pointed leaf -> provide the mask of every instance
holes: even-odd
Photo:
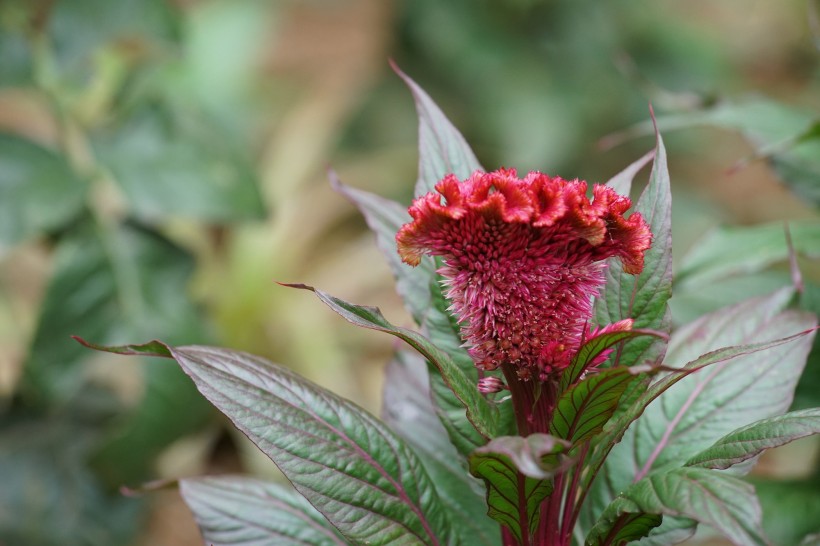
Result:
[[[591,468],[597,468],[606,460],[584,506],[581,521],[588,526],[594,517],[636,478],[665,465],[683,464],[686,460],[736,428],[786,410],[812,338],[813,319],[795,311],[780,312],[792,297],[792,290],[783,290],[766,298],[756,299],[716,312],[673,334],[667,361],[675,368],[679,362],[694,358],[682,368],[691,374],[669,374],[656,381],[621,413],[607,424],[604,434],[596,442],[596,449],[588,460]],[[800,333],[767,342],[749,343],[755,340],[795,332]],[[741,343],[714,351],[721,343]],[[696,374],[690,373],[708,366],[712,367]],[[681,381],[680,389],[669,390]],[[656,404],[649,404],[661,396]]]
[[[425,91],[394,64],[393,68],[409,87],[414,97],[419,119],[419,175],[414,195],[419,196],[434,190],[435,184],[447,174],[452,173],[462,180],[477,170],[482,170],[481,166],[460,132],[455,128]]]
[[[371,193],[346,186],[339,181],[334,172],[330,172],[330,177],[333,187],[352,202],[362,213],[371,231],[375,234],[377,245],[384,256],[396,280],[397,290],[411,315],[418,324],[422,324],[424,316],[430,307],[430,280],[436,276],[431,258],[423,259],[417,267],[413,268],[402,262],[396,247],[396,235],[403,224],[412,220],[405,206]]]
[[[727,227],[718,228],[710,232],[698,242],[682,260],[680,270],[676,276],[676,282],[693,289],[736,274],[757,272],[774,263],[787,260],[789,253],[784,225],[781,221],[757,226]],[[820,257],[820,223],[816,219],[806,221],[788,221],[788,227],[796,253],[810,257]]]
[[[613,346],[625,340],[644,335],[648,335],[662,337],[658,332],[643,330],[619,330],[605,333],[594,337],[582,345],[572,360],[569,367],[566,368],[562,374],[559,386],[559,394],[564,392],[574,383],[580,378],[583,372],[591,362],[603,352]]]
[[[190,346],[171,348],[173,356],[203,394],[264,452],[273,460],[301,494],[351,541],[376,545],[403,543],[435,545],[448,544],[451,525],[430,479],[417,457],[398,437],[372,416],[352,403],[308,381],[289,370],[252,355],[216,348]]]
[[[460,523],[452,529],[457,543],[496,546],[498,536],[498,524],[488,517],[485,499],[485,490],[481,482],[468,474],[466,459],[456,451],[438,417],[431,401],[427,369],[424,359],[416,353],[408,351],[399,351],[387,367],[383,398],[383,410],[382,419],[414,449],[434,483],[443,503]]]
[[[179,481],[180,493],[193,514],[205,542],[213,546],[233,546],[251,544],[262,546],[343,546],[347,543],[333,526],[303,497],[291,489],[277,484],[240,476],[222,476],[183,479]]]
[[[551,434],[569,441],[573,446],[598,434],[615,411],[621,396],[636,374],[626,367],[619,367],[605,370],[589,377],[574,385],[559,398],[550,428]]]
[[[533,434],[526,438],[515,436],[505,436],[497,438],[473,453],[469,459],[471,473],[485,482],[487,489],[488,514],[511,531],[521,543],[523,531],[532,535],[538,526],[541,504],[553,490],[552,476],[559,465],[558,455],[569,446],[559,439],[543,434]]]
[[[612,544],[617,545],[626,544],[648,536],[651,531],[659,526],[663,520],[663,516],[656,514],[649,514],[641,512],[635,513],[626,513],[617,521],[617,526],[610,529],[605,537],[600,537],[593,535],[586,540],[585,546],[595,546]]]
[[[803,437],[820,434],[820,408],[811,408],[761,420],[726,435],[710,447],[693,456],[685,463],[688,466],[716,469],[725,469],[756,456],[766,450],[783,445]]]
[[[652,245],[645,255],[645,265],[641,274],[637,276],[626,274],[621,263],[611,259],[606,275],[606,284],[600,297],[596,298],[595,313],[597,323],[603,325],[629,318],[635,319],[634,328],[655,330],[668,334],[671,328],[671,319],[667,303],[671,296],[672,280],[671,199],[666,153],[661,135],[656,132],[656,145],[652,170],[649,182],[635,206],[635,211],[640,212],[648,223],[653,237]],[[642,338],[629,341],[616,355],[615,364],[628,365],[660,362],[664,355],[666,343],[663,339]]]
[[[394,326],[385,319],[378,308],[355,305],[305,285],[285,285],[297,288],[311,290],[327,305],[352,324],[388,333],[403,340],[435,366],[443,380],[465,408],[467,418],[481,435],[488,439],[494,436],[497,425],[497,408],[488,402],[479,392],[475,383],[470,381],[449,355],[438,348],[420,334],[407,329]]]
[[[622,171],[614,176],[606,182],[606,185],[614,189],[619,195],[629,196],[631,192],[632,183],[635,176],[654,158],[655,150],[653,149],[627,167]]]
[[[624,521],[634,520],[632,514],[658,514],[690,518],[709,525],[738,546],[768,545],[761,526],[762,513],[752,486],[742,480],[715,471],[693,468],[678,468],[665,472],[653,473],[631,486],[605,510],[587,538],[586,544],[592,546],[615,543],[610,541]]]

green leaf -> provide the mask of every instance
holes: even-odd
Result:
[[[765,298],[752,300],[710,315],[673,334],[667,358],[672,367],[678,367],[677,363],[692,358],[682,369],[690,373],[670,373],[654,383],[605,427],[605,433],[596,440],[596,449],[588,461],[593,469],[605,462],[593,485],[583,510],[582,523],[588,526],[596,515],[636,478],[640,478],[650,470],[679,465],[729,432],[752,421],[781,413],[787,409],[812,339],[813,318],[798,312],[782,310],[794,296],[792,290],[782,290]],[[749,343],[762,337],[767,338],[790,333],[794,335],[767,342]],[[745,343],[706,352],[722,343]],[[696,374],[691,372],[712,366]]]
[[[448,354],[441,350],[420,334],[407,329],[394,326],[385,319],[378,308],[352,304],[305,285],[284,285],[313,291],[323,302],[352,324],[388,333],[403,340],[435,366],[446,384],[465,408],[467,418],[476,430],[486,439],[493,438],[498,424],[498,409],[485,399],[479,392],[475,383],[470,380]]]
[[[630,196],[632,184],[634,177],[655,157],[655,150],[653,149],[642,157],[635,161],[619,173],[614,176],[606,182],[606,185],[614,189],[619,194],[625,196]]]
[[[398,291],[411,314],[433,344],[450,356],[470,382],[476,383],[478,378],[475,366],[463,347],[458,332],[458,326],[447,311],[448,305],[441,292],[441,287],[435,272],[434,261],[429,257],[424,257],[420,265],[414,268],[402,263],[396,250],[395,235],[403,223],[410,220],[409,214],[398,204],[366,192],[344,186],[331,173],[331,180],[335,188],[357,205],[376,236],[378,246],[385,256],[396,278]],[[459,452],[465,457],[476,448],[484,444],[485,440],[464,417],[463,405],[450,389],[439,373],[430,374],[431,390],[438,415]]]
[[[41,407],[58,412],[81,394],[88,381],[86,364],[94,355],[70,339],[72,335],[114,344],[127,336],[153,337],[163,335],[175,341],[201,339],[205,336],[199,310],[186,295],[194,264],[189,254],[151,230],[128,224],[108,227],[84,225],[60,242],[55,253],[53,272],[40,311],[39,323],[24,368],[20,388],[20,400],[30,407]],[[181,371],[163,361],[149,361],[143,367],[145,380],[143,397],[133,410],[123,412],[118,421],[110,425],[95,457],[95,468],[112,488],[125,483],[137,483],[147,478],[155,455],[174,440],[202,425],[211,415],[211,411]],[[143,355],[162,354],[162,349],[154,343]]]
[[[113,344],[127,336],[153,337],[162,334],[174,340],[200,338],[203,334],[198,310],[186,296],[187,284],[194,265],[191,256],[157,233],[134,224],[107,227],[85,224],[60,243],[55,254],[53,272],[40,311],[39,323],[25,364],[22,391],[30,403],[59,404],[72,397],[84,380],[80,364],[92,354],[70,339],[73,335]]]
[[[453,173],[461,180],[465,179],[477,170],[482,170],[481,166],[460,132],[455,128],[423,89],[393,64],[393,68],[409,87],[414,97],[419,119],[419,174],[414,194],[418,197],[434,190],[434,186],[447,174]]]
[[[229,546],[249,544],[276,546],[343,546],[347,543],[336,530],[309,502],[289,488],[276,484],[239,476],[222,476],[183,479],[179,481],[180,493],[193,514],[205,542],[213,546]]]
[[[360,211],[376,238],[377,245],[384,256],[396,280],[398,292],[416,323],[421,325],[430,307],[430,282],[435,276],[432,259],[425,257],[417,267],[413,268],[402,262],[397,250],[396,235],[402,225],[412,220],[406,208],[395,202],[368,192],[349,187],[341,183],[332,171],[329,176],[334,189],[350,200]]]
[[[581,381],[568,389],[559,398],[550,428],[551,434],[569,441],[572,445],[576,445],[598,434],[615,411],[622,394],[635,377],[635,373],[627,366],[604,370]]]
[[[563,441],[545,434],[534,434],[525,438],[517,436],[505,436],[496,438],[486,445],[478,449],[469,457],[470,471],[473,475],[484,480],[487,488],[487,503],[489,507],[489,516],[508,528],[521,543],[523,529],[531,536],[538,527],[541,504],[553,490],[552,476],[560,465],[558,455],[568,447]]]
[[[0,257],[10,247],[30,237],[60,228],[79,215],[84,205],[87,183],[76,175],[64,157],[31,141],[14,135],[0,133]]]
[[[86,390],[76,404],[48,417],[34,412],[12,411],[0,416],[0,495],[0,544],[15,545],[61,546],[68,543],[79,546],[106,546],[132,543],[144,516],[144,502],[140,499],[127,497],[107,489],[87,466],[86,461],[101,432],[97,404],[107,406],[106,413],[116,410],[110,400],[92,400],[102,397],[100,392]]]
[[[586,542],[586,546],[594,546],[608,544],[618,545],[625,544],[635,541],[648,536],[651,531],[659,526],[663,520],[663,516],[656,514],[639,513],[625,513],[618,521],[618,527],[610,529],[605,537],[590,537]]]
[[[641,213],[649,225],[653,238],[652,245],[645,255],[645,265],[641,274],[636,276],[625,273],[622,264],[616,260],[610,260],[606,275],[606,285],[595,302],[595,315],[597,324],[604,325],[632,317],[636,329],[650,329],[669,334],[671,327],[671,317],[667,303],[672,293],[672,256],[670,183],[665,148],[660,134],[656,132],[656,145],[653,164],[649,182],[635,206],[635,211]],[[665,351],[666,341],[662,339],[640,338],[628,342],[614,357],[615,364],[629,365],[661,362]]]
[[[757,272],[772,264],[788,259],[789,254],[786,239],[784,223],[778,222],[748,227],[724,227],[713,230],[697,243],[683,259],[675,281],[683,285],[701,286],[737,274]],[[820,257],[820,221],[789,221],[788,225],[795,251],[808,257]]]
[[[796,411],[758,421],[734,431],[720,439],[710,447],[693,456],[685,463],[688,466],[716,469],[725,469],[757,456],[765,450],[780,446],[804,437],[820,433],[820,407],[806,410]]]
[[[669,471],[653,473],[629,487],[606,509],[587,537],[586,544],[592,546],[616,543],[611,540],[623,521],[634,521],[635,514],[657,514],[690,518],[708,525],[739,546],[768,545],[761,524],[762,514],[753,487],[742,480],[714,471],[695,468],[677,468]]]
[[[95,138],[94,143],[100,159],[112,172],[116,181],[122,189],[135,215],[145,221],[156,222],[170,215],[220,222],[239,219],[261,218],[264,212],[253,166],[243,152],[234,144],[222,138],[223,131],[201,115],[160,103],[144,105],[134,111],[117,126],[109,127]]]
[[[498,525],[488,517],[484,489],[480,481],[468,475],[466,461],[454,447],[440,421],[430,399],[430,390],[427,369],[424,359],[415,352],[399,351],[387,367],[383,398],[382,420],[403,438],[417,454],[434,483],[443,503],[460,523],[452,529],[457,543],[496,546],[498,537]]]
[[[452,525],[430,478],[418,458],[402,440],[374,417],[352,403],[308,381],[287,369],[249,354],[215,348],[190,346],[171,349],[173,356],[203,394],[267,455],[271,458],[302,495],[351,541],[376,545],[407,543],[432,545],[449,544]]]
[[[763,509],[763,527],[773,544],[780,546],[798,546],[808,533],[820,533],[820,491],[817,476],[808,479],[802,478],[782,480],[753,477],[749,479],[754,486]],[[816,546],[817,542],[810,542],[811,546]]]
[[[597,335],[581,346],[568,367],[563,371],[559,385],[559,394],[564,392],[581,377],[582,373],[592,361],[607,349],[625,340],[644,335],[660,336],[657,332],[641,330],[622,330],[620,331],[614,331],[599,335]]]

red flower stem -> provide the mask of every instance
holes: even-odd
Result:
[[[569,545],[571,542],[575,521],[575,501],[577,496],[580,479],[583,469],[583,465],[589,449],[589,442],[585,442],[581,448],[576,465],[571,469],[572,475],[572,479],[569,487],[566,491],[566,496],[564,504],[562,527],[564,544]]]
[[[560,525],[561,505],[563,494],[565,472],[561,472],[554,477],[554,489],[547,501],[548,505],[546,519],[542,524],[545,528],[545,539],[544,544],[552,544],[557,546],[561,544],[561,532]]]
[[[518,542],[510,530],[506,527],[502,526],[501,530],[502,534],[502,546],[520,546]]]

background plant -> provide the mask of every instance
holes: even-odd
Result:
[[[170,107],[197,105],[196,126],[213,117],[227,125],[261,186],[269,221],[239,225],[223,216],[215,229],[203,229],[199,214],[174,210],[148,223],[185,252],[168,255],[193,273],[193,284],[175,280],[174,298],[195,301],[207,325],[202,337],[183,333],[185,342],[197,339],[250,350],[298,367],[303,373],[377,411],[380,374],[372,372],[389,356],[382,339],[342,328],[319,306],[305,305],[301,293],[270,289],[271,278],[301,279],[356,301],[378,302],[390,318],[402,315],[390,278],[353,208],[342,206],[327,185],[322,167],[331,156],[343,179],[406,203],[415,162],[414,120],[403,88],[383,60],[392,55],[430,90],[467,135],[484,165],[508,163],[602,181],[650,146],[643,140],[629,141],[605,153],[590,153],[591,142],[646,117],[647,95],[661,114],[686,111],[727,99],[740,103],[750,91],[775,98],[774,107],[720,122],[761,142],[753,131],[776,127],[771,165],[779,167],[785,151],[806,153],[801,172],[811,180],[811,139],[795,142],[817,116],[816,57],[805,2],[778,4],[738,2],[671,4],[626,1],[608,7],[575,2],[449,3],[318,2],[297,6],[288,3],[192,2],[82,2],[4,2],[2,6],[2,127],[16,137],[41,143],[75,171],[52,126],[66,112],[92,143],[112,136],[111,126],[122,126],[146,79],[156,78],[150,93],[175,96]],[[724,170],[753,151],[731,132],[699,129],[670,134],[665,128],[675,173],[676,295],[671,306],[678,325],[727,303],[789,284],[780,219],[803,220],[806,231],[794,241],[804,256],[816,255],[816,204],[790,197],[778,183],[795,181],[784,168],[779,179],[760,160],[728,177]],[[71,307],[43,305],[62,230],[57,226],[80,197],[51,200],[33,216],[46,219],[30,237],[2,250],[2,328],[4,393],[19,392],[21,365],[29,359],[38,323],[54,331],[39,344],[50,349],[42,364],[59,384],[61,371],[97,385],[115,407],[108,410],[95,404],[83,426],[97,438],[119,436],[121,426],[107,418],[125,407],[139,410],[144,366],[107,362],[80,352],[52,324],[72,323],[64,332],[92,336],[97,321],[65,317]],[[805,478],[815,456],[812,442],[764,460],[757,470],[771,536],[786,544],[816,520],[816,486]],[[236,453],[214,423],[195,439],[176,444],[144,476],[174,476],[225,464],[223,454]],[[86,519],[77,518],[74,492],[21,496],[14,487],[3,501],[6,514],[47,514],[50,506],[69,510],[68,520],[91,529],[107,520],[100,511],[120,504],[87,502]],[[33,475],[45,476],[38,462],[83,475],[80,481],[49,479],[48,483],[94,484],[81,452],[72,464],[53,465],[53,449],[34,444],[24,460],[17,449],[3,452],[3,472],[19,474],[18,461],[27,460]],[[176,156],[208,155],[202,149],[189,126],[152,137],[155,141],[181,143],[151,173],[201,173],[193,187],[214,179]],[[712,224],[755,224],[772,222],[747,232],[745,227],[721,229],[709,238],[715,257],[745,244],[757,249],[723,265],[706,254],[693,261],[684,255],[693,240]],[[101,231],[120,224],[124,207],[115,186],[96,178],[86,199],[114,222],[103,222]],[[182,543],[181,531],[162,531],[162,521],[180,522],[167,505],[155,515],[147,543]],[[22,193],[6,193],[17,178],[2,174],[2,202],[20,210],[43,186],[27,182]],[[815,352],[797,390],[799,407],[817,406]],[[37,437],[29,431],[59,429],[52,412],[28,414],[21,438]],[[228,465],[270,472],[247,448]],[[815,289],[816,265],[803,260],[807,306]],[[3,166],[13,157],[35,165],[43,161],[5,146],[0,153]],[[76,178],[62,168],[39,180],[46,185]],[[106,535],[88,531],[82,541],[110,544]],[[164,420],[145,421],[142,431],[163,431]],[[490,65],[501,76],[473,85]],[[354,277],[344,273],[364,259],[371,265]],[[51,77],[47,99],[34,73]],[[5,223],[4,233],[20,233],[21,220]],[[0,525],[2,537],[20,518],[13,515]],[[93,291],[76,292],[72,301],[88,302]],[[316,212],[309,230],[301,221],[306,211]],[[16,509],[20,498],[46,499]],[[186,189],[178,174],[164,180]],[[112,171],[100,153],[93,163]],[[173,494],[149,499],[173,504]],[[141,173],[130,147],[131,170]],[[114,485],[139,483],[114,476]],[[155,268],[144,266],[138,272],[150,277]],[[111,342],[135,339],[126,332]],[[284,312],[300,301],[299,313]],[[434,32],[442,23],[454,32]],[[156,307],[137,295],[145,309]],[[28,527],[42,534],[49,526]],[[95,491],[87,485],[69,491]]]

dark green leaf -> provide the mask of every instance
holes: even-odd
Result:
[[[487,401],[479,392],[475,383],[470,380],[448,354],[444,352],[418,333],[392,325],[385,319],[377,308],[352,304],[305,285],[285,285],[312,291],[327,305],[351,323],[363,327],[373,329],[394,335],[406,342],[434,365],[447,385],[466,409],[467,418],[481,435],[488,439],[494,436],[498,423],[498,409]]]
[[[68,543],[79,546],[106,546],[131,543],[143,516],[144,504],[140,499],[128,498],[107,489],[87,467],[86,458],[99,436],[98,409],[71,407],[48,419],[40,414],[0,416],[0,497],[0,544],[9,545],[63,546]],[[85,391],[83,403],[87,405],[95,393]]]
[[[487,516],[487,507],[484,499],[485,491],[480,481],[468,475],[466,461],[448,440],[448,435],[438,418],[430,398],[430,390],[427,369],[424,359],[416,353],[408,351],[400,351],[387,367],[383,398],[383,408],[382,419],[414,449],[434,483],[443,503],[460,523],[452,529],[458,543],[496,546],[498,537],[498,525]]]
[[[634,521],[635,515],[644,514],[657,514],[690,518],[709,525],[738,546],[768,545],[761,526],[761,510],[752,486],[742,480],[711,470],[692,468],[678,468],[665,472],[653,473],[629,487],[607,507],[587,537],[586,544],[592,546],[615,543],[610,541],[623,521]]]
[[[116,181],[122,188],[135,215],[146,221],[155,222],[170,214],[211,221],[223,221],[261,217],[264,213],[253,166],[243,152],[237,149],[236,145],[222,138],[223,131],[204,117],[180,108],[173,109],[160,104],[142,106],[135,110],[118,126],[109,128],[95,139],[95,146],[101,160],[112,172]]]
[[[605,350],[625,340],[643,335],[650,335],[659,336],[657,332],[637,330],[627,330],[623,331],[614,331],[596,336],[582,345],[572,360],[569,367],[566,368],[562,374],[559,386],[559,394],[564,392],[574,383],[580,378],[583,372],[591,362]]]
[[[780,446],[804,437],[820,433],[820,407],[806,410],[796,411],[762,420],[732,432],[719,440],[710,447],[693,456],[687,461],[685,465],[715,469],[725,469],[758,455],[768,449]]]
[[[585,379],[571,387],[559,398],[550,428],[550,433],[575,445],[588,439],[599,433],[613,414],[624,391],[636,375],[627,366],[604,370]]]
[[[626,544],[648,536],[651,531],[659,526],[663,520],[663,516],[656,514],[639,513],[625,513],[618,521],[618,527],[610,529],[605,537],[591,537],[586,542],[586,546],[594,546],[606,544],[619,545]]]
[[[460,133],[450,122],[424,90],[394,65],[394,69],[409,87],[414,97],[419,119],[419,175],[414,194],[419,196],[434,190],[435,185],[447,174],[453,173],[461,180],[465,179],[475,171],[483,169],[472,151]]]
[[[14,135],[0,133],[0,257],[7,248],[28,238],[61,227],[79,215],[84,204],[87,183],[76,175],[64,157],[31,141]]]
[[[671,328],[671,317],[667,303],[671,296],[672,282],[671,195],[666,153],[661,135],[656,133],[657,140],[649,182],[635,206],[635,211],[641,213],[649,225],[653,237],[652,246],[645,254],[645,265],[641,274],[637,276],[626,274],[621,263],[611,259],[607,272],[606,284],[600,297],[596,298],[595,313],[597,325],[605,325],[632,317],[636,329],[651,329],[668,334]],[[665,352],[666,341],[658,338],[638,338],[627,343],[614,357],[615,364],[629,365],[660,362]]]
[[[308,381],[289,370],[249,354],[215,348],[191,346],[171,349],[175,359],[196,384],[198,389],[267,455],[272,459],[302,495],[351,541],[375,545],[398,544],[449,544],[452,525],[430,478],[417,457],[404,442],[375,418],[357,406]]]
[[[538,527],[541,504],[553,490],[552,476],[560,464],[558,455],[568,447],[562,440],[543,434],[534,434],[524,438],[517,436],[505,436],[494,439],[488,444],[478,449],[469,457],[470,471],[473,475],[484,480],[487,490],[487,502],[490,516],[506,527],[521,541],[522,537],[522,526],[531,536]],[[526,520],[522,520],[522,515],[526,515]]]
[[[205,334],[198,309],[186,295],[188,282],[194,266],[191,256],[155,232],[132,225],[114,227],[84,226],[58,244],[52,276],[40,312],[40,319],[25,367],[20,389],[21,398],[26,404],[59,409],[78,396],[88,379],[83,364],[95,355],[70,339],[73,334],[104,343],[115,343],[127,336],[147,338],[162,335],[177,341],[203,338]],[[155,361],[144,365],[145,390],[140,404],[131,412],[124,412],[110,430],[95,461],[95,467],[111,487],[146,479],[154,456],[171,442],[202,424],[212,413],[183,373],[167,362]],[[165,354],[161,345],[155,343],[143,348],[143,356]]]
[[[262,546],[343,546],[347,543],[336,530],[312,505],[290,488],[276,484],[239,476],[222,476],[183,479],[179,481],[181,495],[193,513],[205,542],[213,546],[233,546],[251,544]]]

